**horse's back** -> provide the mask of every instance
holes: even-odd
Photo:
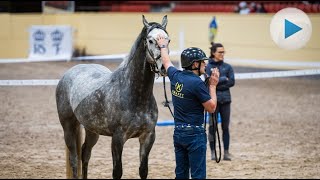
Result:
[[[57,98],[59,95],[59,93],[67,93],[62,96],[68,97],[71,106],[73,110],[76,108],[81,101],[94,91],[98,89],[108,81],[112,72],[106,67],[98,64],[79,64],[69,69],[63,76],[59,82],[57,88]]]

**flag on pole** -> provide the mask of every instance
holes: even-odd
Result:
[[[209,25],[209,39],[210,43],[214,42],[215,37],[216,39],[217,34],[217,30],[218,28],[216,20],[216,17],[214,16],[210,24]]]

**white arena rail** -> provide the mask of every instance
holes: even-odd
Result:
[[[244,73],[237,73],[235,74],[235,78],[236,80],[243,79],[253,79],[266,78],[287,77],[300,76],[315,75],[319,75],[320,73],[320,69],[308,69],[304,70],[298,70],[278,71],[264,72]],[[29,80],[0,80],[0,86],[54,86],[58,84],[59,79],[33,79]],[[161,77],[156,77],[155,79],[155,83],[161,83],[163,82],[163,78]],[[168,77],[166,77],[166,82],[170,81]]]

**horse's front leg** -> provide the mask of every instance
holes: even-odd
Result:
[[[112,139],[112,148],[113,166],[113,179],[120,179],[122,176],[123,171],[122,170],[122,155],[124,143],[125,142],[123,139],[123,134],[121,130],[119,130],[113,134]]]
[[[139,138],[140,146],[140,161],[139,174],[141,178],[142,179],[146,179],[148,174],[148,157],[151,149],[155,140],[155,130],[153,130],[153,131],[142,134]]]

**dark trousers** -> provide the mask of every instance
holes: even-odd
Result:
[[[176,179],[190,179],[190,171],[191,173],[191,179],[206,179],[206,164],[207,136],[205,132],[203,127],[175,127],[173,138],[175,151],[176,165],[175,173],[176,175]]]
[[[230,138],[229,130],[230,118],[231,107],[231,103],[224,103],[222,104],[218,102],[218,104],[215,113],[220,113],[221,119],[222,134],[222,138],[223,142],[224,150],[229,150]],[[214,125],[211,114],[210,113],[210,118],[208,139],[210,144],[210,148],[212,152],[213,151],[216,138],[215,140],[214,136],[215,137],[213,133],[214,129],[213,125]]]

